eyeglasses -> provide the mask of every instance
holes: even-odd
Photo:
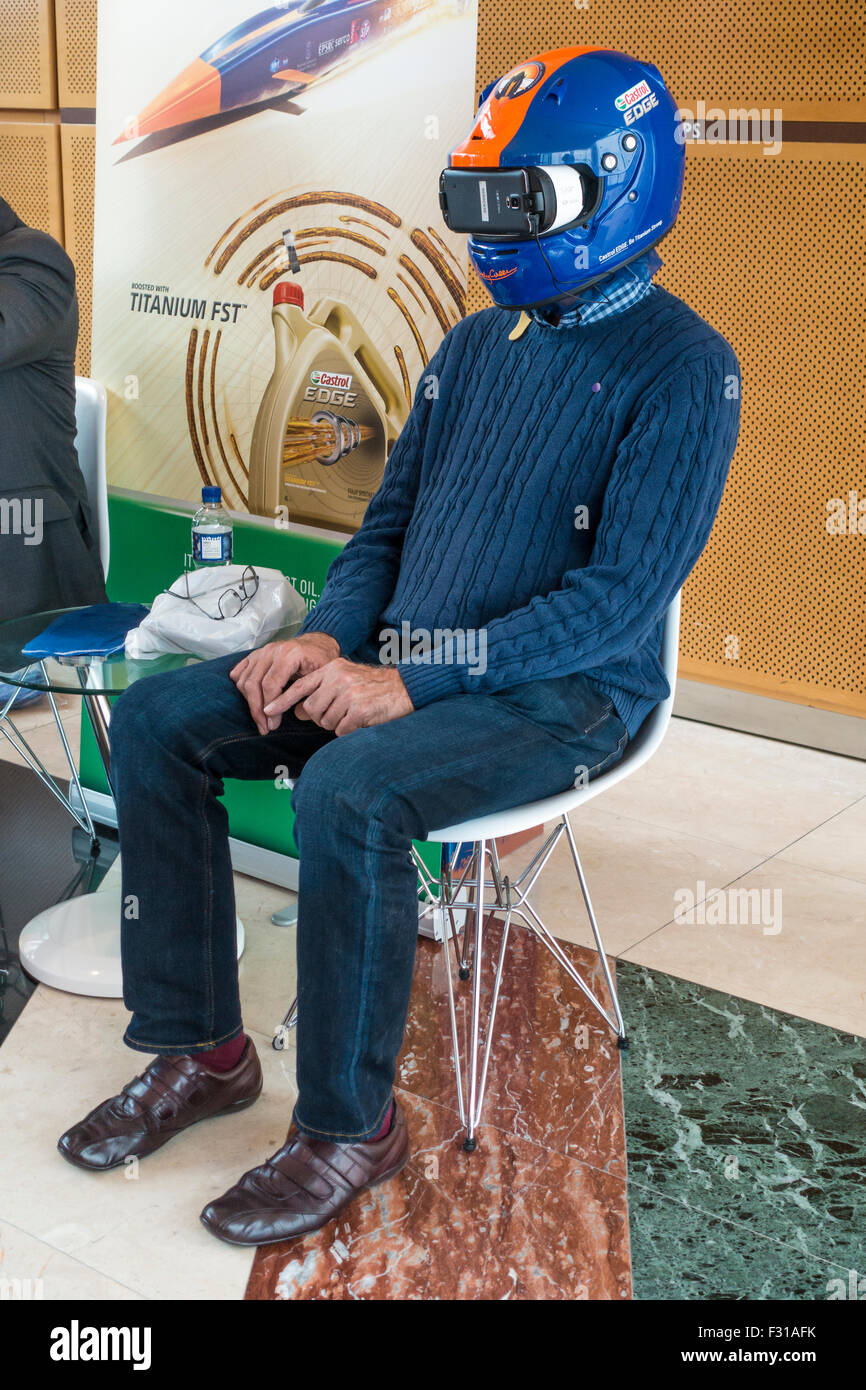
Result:
[[[209,613],[189,592],[189,574],[182,577],[186,585],[187,593],[182,593],[172,588],[166,589],[163,593],[188,601],[207,617],[214,621],[226,620],[238,616],[257,594],[259,586],[259,577],[253,566],[249,564],[244,571],[237,587],[225,589],[218,597],[218,613]]]

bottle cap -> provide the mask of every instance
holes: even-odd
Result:
[[[213,503],[219,503],[221,500],[221,488],[217,486],[207,486],[202,489],[202,500],[204,504]]]
[[[295,282],[282,281],[275,284],[273,301],[275,306],[281,304],[292,304],[304,309],[304,294],[301,285]]]

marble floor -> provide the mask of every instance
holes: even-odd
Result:
[[[443,953],[422,942],[398,1085],[413,1139],[413,1159],[403,1174],[307,1243],[252,1253],[223,1246],[198,1225],[198,1209],[246,1167],[282,1142],[294,1094],[294,1052],[275,1053],[268,1044],[293,986],[293,930],[272,928],[268,917],[286,893],[237,875],[238,907],[249,941],[241,969],[245,1018],[267,1071],[264,1098],[248,1112],[189,1131],[143,1165],[135,1182],[118,1173],[91,1177],[63,1164],[53,1148],[61,1129],[127,1080],[135,1068],[120,1041],[123,1005],[37,988],[0,1049],[0,1104],[14,1120],[0,1149],[0,1278],[41,1278],[46,1298],[654,1298],[825,1298],[830,1281],[860,1267],[866,1166],[866,856],[866,764],[675,719],[666,743],[648,766],[582,811],[575,825],[597,912],[617,974],[633,1046],[622,1058],[572,985],[564,987],[547,955],[518,933],[502,1005],[479,1152],[462,1154],[445,1022]],[[591,974],[598,967],[568,864],[558,851],[534,900],[543,917]],[[29,738],[59,773],[57,734],[38,707],[19,716]]]
[[[254,1261],[247,1297],[254,1299],[629,1299],[631,1292],[621,1093],[617,1046],[575,989],[565,998],[560,973],[550,954],[518,932],[497,1015],[498,1048],[475,1154],[464,1154],[450,1056],[444,952],[429,941],[420,943],[410,1013],[397,1078],[397,1100],[406,1113],[414,1152],[406,1170],[300,1246],[290,1243],[261,1250]],[[576,962],[596,985],[597,955],[571,946]],[[470,985],[462,983],[458,1016],[464,1040],[468,1030]],[[491,948],[498,947],[499,928],[490,924]],[[485,1003],[492,983],[492,968],[485,973]]]
[[[622,1065],[634,1297],[642,1299],[762,1300],[825,1300],[837,1281],[847,1288],[851,1269],[863,1274],[863,1242],[866,1229],[866,1045],[863,1038],[630,963],[618,963],[621,1003],[629,1022],[631,1045]]]

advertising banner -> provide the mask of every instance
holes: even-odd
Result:
[[[464,136],[474,109],[476,0],[301,0],[256,11],[254,0],[100,0],[93,373],[109,390],[109,483],[118,488],[186,502],[198,500],[203,484],[218,485],[232,510],[350,532],[358,527],[407,414],[414,388],[442,337],[465,311],[465,239],[446,230],[438,208],[438,179],[450,148]]]

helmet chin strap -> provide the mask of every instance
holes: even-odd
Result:
[[[557,310],[561,315],[579,306],[587,290],[594,288],[604,299],[608,298],[602,287],[602,282],[616,274],[617,270],[610,270],[582,285],[576,290],[566,290],[562,286],[563,292],[559,298],[540,302],[526,307],[544,314],[548,309]],[[535,239],[555,286],[560,288],[540,241],[536,232]],[[640,279],[632,270],[633,279]],[[631,269],[627,266],[622,269]]]

